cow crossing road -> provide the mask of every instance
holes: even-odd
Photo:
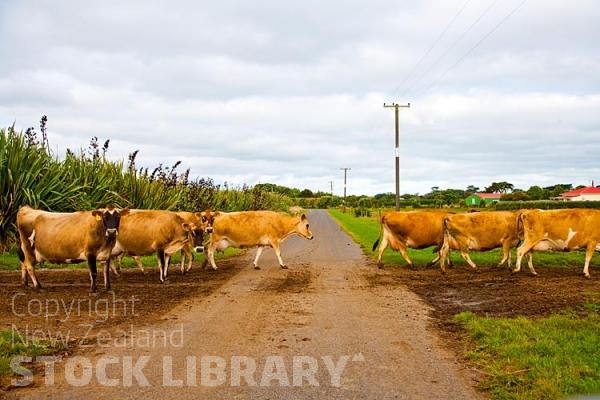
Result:
[[[95,348],[83,354],[96,370],[90,383],[78,387],[70,385],[65,378],[66,373],[58,373],[53,387],[20,389],[15,394],[22,398],[71,398],[75,399],[118,398],[238,399],[314,399],[385,398],[418,399],[479,398],[451,354],[442,349],[428,321],[428,309],[412,292],[400,287],[373,286],[369,277],[389,273],[378,269],[324,211],[318,210],[308,214],[315,240],[308,241],[300,237],[290,237],[282,246],[289,269],[281,269],[272,249],[264,251],[260,270],[252,269],[255,249],[236,260],[248,266],[208,297],[184,302],[165,316],[166,322],[153,326],[135,326],[136,331],[160,331],[174,339],[165,346],[141,346],[136,342],[124,347]],[[130,372],[137,367],[143,378]]]

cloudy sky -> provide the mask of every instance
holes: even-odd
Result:
[[[384,102],[412,103],[400,111],[401,193],[428,193],[432,187],[465,189],[469,184],[482,188],[495,181],[507,181],[522,189],[559,183],[586,184],[600,179],[600,2],[589,0],[488,0],[386,1],[378,0],[230,1],[79,1],[0,1],[0,127],[16,124],[17,128],[37,127],[41,116],[47,115],[51,148],[58,154],[86,147],[92,137],[110,141],[109,157],[118,161],[139,148],[138,166],[171,165],[181,159],[180,171],[190,168],[193,177],[206,177],[236,185],[267,182],[314,190],[343,192],[343,167],[348,167],[348,194],[372,194],[395,191],[394,109],[383,107]]]

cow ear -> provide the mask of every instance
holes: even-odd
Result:
[[[129,208],[125,208],[120,211],[120,216],[124,216],[129,214],[130,213],[130,209]]]
[[[301,221],[303,221],[307,219],[306,215],[304,214],[302,214],[301,217]]]
[[[184,231],[189,232],[191,230],[190,225],[191,224],[186,223],[182,223],[182,229],[183,227]]]
[[[212,216],[215,217],[220,216],[221,214],[221,212],[215,211],[217,212],[212,212]]]
[[[92,216],[94,216],[97,222],[98,222],[102,221],[103,217],[103,211],[99,210],[93,210],[92,212]]]

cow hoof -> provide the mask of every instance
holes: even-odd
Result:
[[[511,270],[511,274],[515,274],[515,273],[519,272],[519,270],[513,269]]]
[[[287,269],[289,268],[285,265],[284,265],[279,266],[283,269]]]
[[[89,296],[93,297],[97,297],[98,295],[98,293],[96,292],[91,292],[90,291]]]
[[[211,268],[213,269],[213,271],[217,270],[219,268],[216,267]]]
[[[384,264],[382,263],[377,263],[378,270],[379,269],[384,269]]]
[[[108,290],[107,291],[108,294],[113,294],[114,295],[115,294],[114,290],[110,289]]]
[[[258,266],[254,266],[255,271],[256,270],[260,270],[261,268]]]
[[[591,279],[591,276],[588,274],[584,274],[584,277],[587,279]]]

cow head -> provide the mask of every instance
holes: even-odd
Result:
[[[191,245],[194,249],[194,251],[199,252],[204,252],[203,240],[203,236],[204,230],[193,223],[183,223],[182,226],[184,230],[188,233],[188,239]]]
[[[120,223],[120,218],[125,215],[129,213],[129,209],[125,209],[119,210],[112,205],[104,209],[91,211],[93,215],[99,223],[101,220],[103,225],[105,236],[110,239],[114,239],[118,234],[118,230]]]
[[[314,237],[312,233],[309,229],[309,223],[307,218],[304,213],[299,217],[299,221],[296,225],[296,232],[302,236],[310,240],[312,240]]]
[[[201,228],[204,232],[209,234],[213,232],[213,225],[215,217],[218,215],[218,212],[210,212],[212,211],[208,209],[206,210],[201,212],[195,213],[196,217],[198,217],[201,222]]]

